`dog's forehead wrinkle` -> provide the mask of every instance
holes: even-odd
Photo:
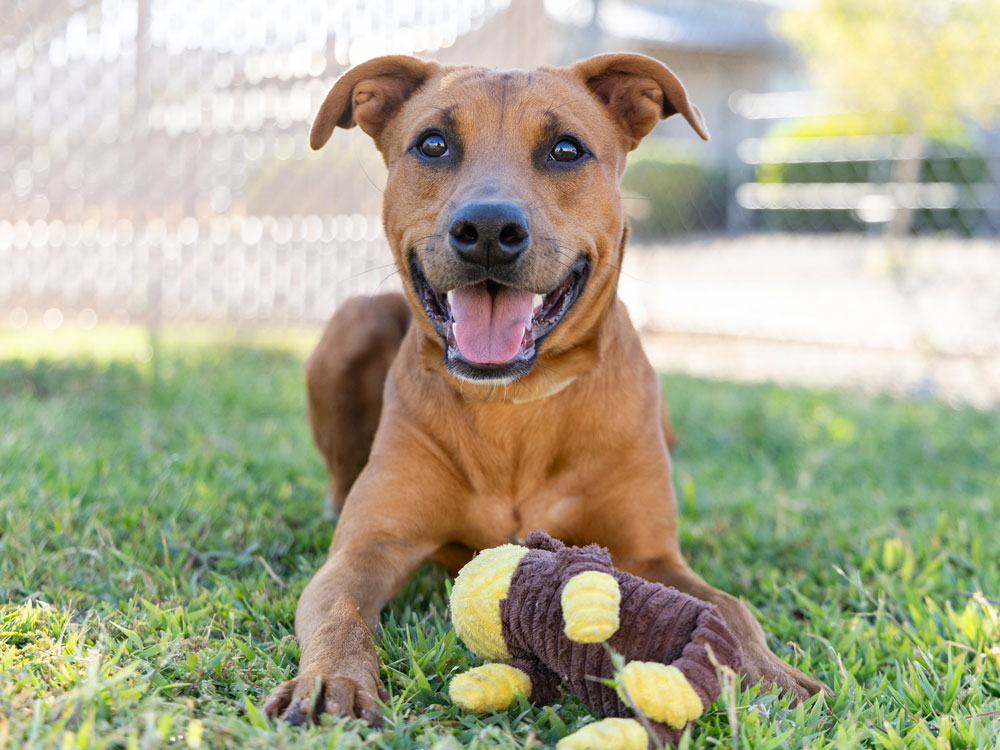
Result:
[[[534,94],[540,100],[550,100],[553,93],[547,86],[535,85],[535,77],[524,71],[513,71],[503,72],[479,70],[461,78],[453,79],[447,76],[441,79],[437,91],[438,96],[445,96],[449,101],[466,102],[483,99],[496,101],[505,96],[524,96]]]
[[[511,80],[511,74],[507,73],[501,78],[500,107],[500,111],[498,121],[498,129],[502,132],[504,128],[504,124],[507,105],[508,86]]]
[[[419,130],[425,129],[427,127],[436,125],[451,131],[455,130],[457,125],[456,116],[456,109],[454,105],[445,107],[429,103],[423,103],[416,105],[415,109],[421,116],[414,118],[415,127]]]
[[[442,94],[449,89],[471,80],[481,80],[489,71],[485,68],[473,66],[462,66],[445,72],[440,79],[439,90]]]
[[[528,154],[562,134],[572,134],[584,140],[589,131],[582,120],[569,114],[561,115],[553,111],[549,101],[531,92],[522,92],[515,98],[508,89],[507,94],[494,98],[481,95],[452,108],[457,131],[469,146],[468,158],[497,156],[498,160]]]

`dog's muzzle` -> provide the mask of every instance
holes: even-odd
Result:
[[[477,381],[509,382],[527,373],[537,358],[542,341],[562,321],[581,294],[589,273],[589,262],[581,256],[559,284],[547,294],[540,295],[489,279],[443,292],[436,291],[428,282],[414,253],[410,260],[410,270],[417,294],[429,319],[444,341],[446,367],[457,377]]]

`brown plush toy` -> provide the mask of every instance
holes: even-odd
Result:
[[[483,551],[461,570],[452,589],[451,608],[456,633],[477,656],[502,663],[486,664],[454,677],[448,690],[456,705],[471,711],[505,710],[519,691],[536,704],[555,700],[560,682],[568,687],[604,720],[588,725],[558,742],[558,750],[645,750],[658,744],[678,742],[687,723],[701,715],[717,698],[721,688],[715,663],[737,670],[741,662],[741,647],[720,618],[714,606],[669,587],[614,569],[608,551],[597,546],[568,547],[539,530],[528,535],[526,546],[509,544]],[[612,657],[604,644],[625,658],[617,691],[599,680],[615,677]],[[643,714],[654,736],[650,738],[622,695]]]

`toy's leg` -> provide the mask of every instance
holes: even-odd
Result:
[[[587,725],[557,742],[556,750],[647,750],[649,739],[647,732],[641,723],[635,719],[627,718],[608,718]]]
[[[538,705],[549,703],[558,696],[559,677],[539,662],[524,660],[517,660],[510,664],[486,664],[469,670],[453,678],[449,686],[449,694],[453,702],[462,709],[475,712],[503,711],[508,708],[518,693],[522,693],[534,703]]]
[[[650,720],[664,723],[674,729],[681,730],[690,721],[700,716],[705,709],[702,699],[688,681],[684,673],[675,666],[654,662],[631,661],[626,664],[621,674],[622,690],[639,711]]]
[[[532,689],[530,677],[520,669],[506,664],[486,664],[467,671],[453,678],[449,686],[449,694],[453,703],[464,710],[480,713],[506,710],[519,692],[529,697]]]

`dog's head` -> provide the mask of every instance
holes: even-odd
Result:
[[[316,150],[326,143],[335,127],[359,126],[373,138],[388,167],[383,216],[387,235],[419,325],[443,350],[443,364],[453,375],[466,380],[507,383],[528,373],[537,360],[571,349],[591,336],[613,301],[626,233],[619,185],[627,155],[659,120],[679,112],[704,139],[708,137],[700,114],[671,70],[655,60],[635,53],[596,56],[569,67],[506,72],[470,67],[447,67],[405,56],[378,57],[343,74],[325,99],[312,128],[311,145]]]

